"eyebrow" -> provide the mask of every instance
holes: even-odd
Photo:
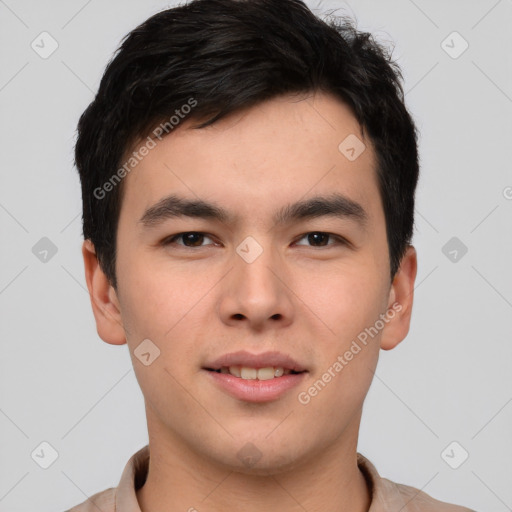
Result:
[[[332,217],[352,220],[359,224],[362,228],[366,227],[368,220],[368,214],[361,204],[339,193],[334,193],[327,196],[318,196],[287,205],[276,212],[273,217],[274,226],[321,217]],[[237,217],[225,209],[215,204],[199,199],[189,199],[172,194],[165,197],[146,210],[139,221],[147,229],[155,227],[172,218],[187,217],[214,220],[227,224],[235,222]]]

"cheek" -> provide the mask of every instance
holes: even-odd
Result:
[[[123,305],[127,318],[139,335],[150,337],[162,338],[188,314],[204,293],[203,288],[208,285],[207,280],[198,278],[198,272],[192,273],[186,269],[166,264],[148,257],[141,256],[133,259],[121,267],[124,271],[122,275],[124,300]]]
[[[304,390],[312,399],[313,408],[320,416],[325,415],[325,421],[337,418],[341,421],[356,410],[362,402],[371,383],[378,360],[381,331],[374,328],[385,306],[382,290],[377,274],[373,278],[369,272],[363,276],[359,275],[349,279],[347,277],[331,280],[329,284],[330,295],[321,293],[317,296],[323,302],[317,306],[321,312],[322,323],[327,324],[329,329],[321,328],[321,334],[315,337],[316,351],[319,357],[315,370],[308,384],[314,387]],[[320,329],[313,329],[313,334],[319,333]]]
[[[196,282],[190,280],[186,273],[178,271],[170,271],[160,272],[142,262],[133,265],[123,277],[123,297],[122,306],[123,322],[128,329],[127,340],[136,377],[147,400],[156,408],[166,407],[171,403],[180,406],[180,410],[185,411],[190,404],[181,397],[183,390],[179,383],[186,381],[185,375],[191,369],[182,363],[187,362],[194,364],[197,358],[196,347],[190,342],[194,337],[193,317],[201,310],[200,298],[206,293],[203,289],[198,289],[199,280],[196,276]],[[150,363],[145,365],[143,354],[149,352]]]
[[[376,321],[386,304],[385,287],[382,275],[376,266],[363,260],[355,265],[353,261],[339,266],[320,278],[317,273],[314,277],[308,276],[308,281],[303,286],[303,292],[319,319],[330,329],[323,329],[327,335],[326,339],[331,339],[339,349]]]
[[[314,387],[321,391],[311,389],[312,394],[318,393],[315,402],[320,414],[333,403],[338,404],[335,414],[339,414],[339,419],[357,408],[364,398],[371,383],[378,360],[381,331],[376,332],[374,326],[385,306],[383,282],[378,272],[366,265],[365,271],[336,272],[322,291],[317,294],[318,303],[316,308],[322,321],[314,332],[324,333],[314,337],[319,357],[318,364],[312,377]],[[329,329],[322,327],[323,323],[328,325]]]
[[[129,331],[127,338],[135,367],[141,367],[140,361],[135,360],[134,352],[143,340],[148,339],[154,343],[160,352],[154,363],[163,371],[168,370],[173,375],[182,377],[188,371],[195,367],[199,357],[197,344],[194,340],[203,338],[205,330],[212,324],[211,313],[211,304],[208,293],[219,279],[213,272],[200,271],[193,265],[178,265],[160,261],[149,264],[150,258],[141,258],[132,262],[128,272],[128,264],[124,267],[126,271],[122,277],[123,291],[122,311],[123,320]],[[170,378],[168,374],[159,378]],[[148,374],[148,379],[154,374]],[[183,362],[190,362],[185,366]]]

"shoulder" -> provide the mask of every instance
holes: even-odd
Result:
[[[395,482],[387,478],[382,478],[376,468],[370,460],[358,452],[358,466],[365,477],[371,492],[372,500],[370,512],[394,512],[399,510],[403,512],[477,512],[462,506],[451,504],[437,500],[426,493],[414,487],[404,484]]]
[[[67,510],[66,512],[98,512],[99,509],[102,512],[115,512],[115,498],[116,488],[110,488],[93,495],[83,502]]]
[[[394,486],[400,494],[405,503],[409,505],[411,511],[418,512],[475,512],[475,511],[466,507],[439,501],[422,491],[414,487],[408,485],[396,483],[384,478],[382,479],[387,485]]]

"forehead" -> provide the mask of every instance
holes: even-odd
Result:
[[[214,204],[224,204],[226,211],[236,211],[238,216],[268,215],[267,221],[275,221],[278,208],[306,198],[338,192],[363,206],[369,217],[373,216],[380,203],[376,178],[374,150],[369,141],[363,139],[359,125],[349,107],[333,96],[319,93],[308,96],[283,96],[264,102],[244,111],[230,115],[203,129],[192,129],[191,125],[195,120],[184,120],[171,134],[161,139],[125,178],[121,216],[128,216],[137,223],[147,210],[172,193],[195,200],[210,198]]]

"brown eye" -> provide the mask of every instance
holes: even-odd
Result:
[[[185,232],[177,234],[167,238],[162,241],[162,245],[166,246],[174,244],[177,245],[181,245],[188,248],[201,247],[205,247],[200,243],[207,239],[210,237],[205,236],[205,233],[199,232],[192,232]],[[176,243],[176,241],[181,239],[184,243]]]
[[[299,240],[306,238],[309,243],[314,247],[326,247],[334,245],[343,244],[347,243],[341,237],[334,235],[330,233],[322,232],[311,232],[303,235]],[[335,239],[335,243],[328,243],[329,238]],[[303,244],[297,244],[300,245],[305,245]]]

